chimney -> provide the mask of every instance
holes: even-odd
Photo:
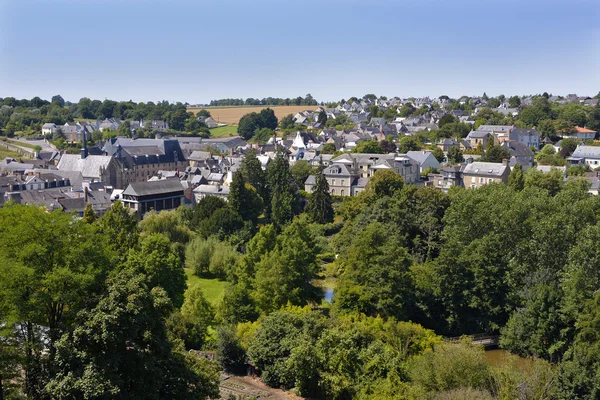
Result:
[[[16,204],[20,204],[21,202],[21,194],[18,192],[6,192],[5,194],[7,202],[8,201],[12,201]]]
[[[504,159],[503,160],[503,165],[508,167],[509,165],[509,160],[510,159],[506,158]]]
[[[85,128],[82,133],[82,142],[81,159],[86,159],[88,155],[88,152],[86,139],[86,135]]]
[[[88,200],[88,187],[86,186],[83,187],[84,196],[84,200],[87,204]]]
[[[473,157],[469,157],[467,160],[468,163],[471,164],[473,163]]]

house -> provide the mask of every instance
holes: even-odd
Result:
[[[417,183],[420,179],[419,164],[405,155],[400,154],[393,159],[386,159],[382,160],[372,167],[371,168],[371,177],[378,170],[382,170],[389,169],[402,176],[405,183],[410,184]]]
[[[184,202],[184,188],[178,179],[167,179],[163,180],[142,182],[131,182],[121,194],[121,200],[125,206],[138,212],[140,217],[147,212],[151,210],[156,210],[156,211],[176,209]]]
[[[346,164],[333,164],[323,170],[323,173],[328,183],[331,195],[336,196],[352,196],[352,185],[355,179],[355,178]],[[310,193],[311,193],[316,183],[316,175],[310,175],[305,182],[305,190]]]
[[[589,165],[593,169],[600,167],[600,147],[594,146],[579,145],[575,150],[571,156],[566,159],[572,165]]]
[[[197,203],[206,197],[210,196],[214,196],[224,199],[222,200],[227,200],[229,192],[229,186],[215,185],[211,185],[201,184],[193,190],[194,200]]]
[[[512,168],[517,162],[523,167],[523,171],[533,167],[534,159],[534,155],[530,148],[527,144],[523,142],[513,141],[504,141],[501,145],[509,151],[511,155],[510,159],[509,164]]]
[[[409,151],[405,154],[414,161],[418,163],[420,173],[424,173],[423,172],[428,169],[433,170],[440,170],[440,164],[438,160],[434,157],[432,151]]]
[[[46,123],[42,125],[42,135],[46,136],[48,135],[52,135],[57,131],[58,127],[53,123]]]
[[[463,183],[462,172],[464,165],[457,165],[453,166],[448,166],[441,168],[440,173],[436,174],[428,174],[428,179],[429,186],[432,186],[447,193],[450,188],[454,186],[464,187]]]
[[[442,142],[437,143],[437,147],[439,148],[446,153],[453,147],[458,147],[459,143],[455,140],[450,138],[446,138],[441,141]]]
[[[468,141],[472,148],[477,148],[480,144],[484,150],[485,149],[489,140],[494,140],[491,133],[486,131],[476,130],[477,131],[472,131],[467,135],[466,140]]]
[[[81,173],[82,177],[85,182],[99,182],[107,186],[118,188],[122,187],[123,183],[122,167],[114,157],[110,156],[103,156],[89,155],[85,156],[73,154],[64,154],[59,161],[57,168],[62,171],[73,171]]]
[[[508,178],[510,174],[510,168],[508,164],[509,160],[506,160],[502,163],[474,162],[467,163],[462,172],[462,178],[464,186],[470,188],[477,188],[489,183],[508,183]]]
[[[512,128],[509,133],[509,140],[517,142],[524,143],[528,147],[533,147],[538,150],[540,146],[540,134],[537,130],[533,129]]]
[[[218,122],[211,117],[198,117],[197,119],[202,122],[210,129],[215,128],[219,126]]]
[[[595,139],[597,132],[592,130],[576,126],[572,132],[557,132],[557,135],[563,138],[574,138],[580,140],[590,140]]]

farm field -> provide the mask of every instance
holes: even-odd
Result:
[[[205,107],[211,114],[211,115],[217,122],[237,125],[242,116],[248,113],[255,112],[259,112],[263,109],[268,107],[274,110],[276,117],[279,119],[288,114],[294,114],[300,111],[309,110],[315,110],[318,106],[308,106],[257,106],[225,107]],[[200,108],[188,108],[188,111],[196,113],[202,109]]]

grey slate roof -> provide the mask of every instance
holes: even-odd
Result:
[[[73,171],[79,171],[84,178],[93,178],[100,179],[100,168],[107,168],[113,158],[110,156],[101,156],[91,155],[82,160],[80,155],[68,154],[64,154],[61,158],[57,166],[58,170]]]
[[[179,180],[171,179],[164,180],[147,182],[133,182],[123,191],[123,195],[142,196],[171,193],[181,191],[182,193],[184,189]]]
[[[503,176],[505,172],[508,167],[501,163],[477,162],[472,162],[474,163],[467,164],[463,170],[463,174],[469,175],[473,175],[493,177],[499,177]]]

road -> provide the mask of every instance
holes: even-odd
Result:
[[[19,142],[26,143],[33,146],[39,145],[42,149],[43,152],[50,152],[57,151],[57,149],[50,143],[45,140],[29,140],[22,138],[12,138],[11,140]],[[27,151],[31,151],[31,149],[27,147],[23,147],[23,149]]]

